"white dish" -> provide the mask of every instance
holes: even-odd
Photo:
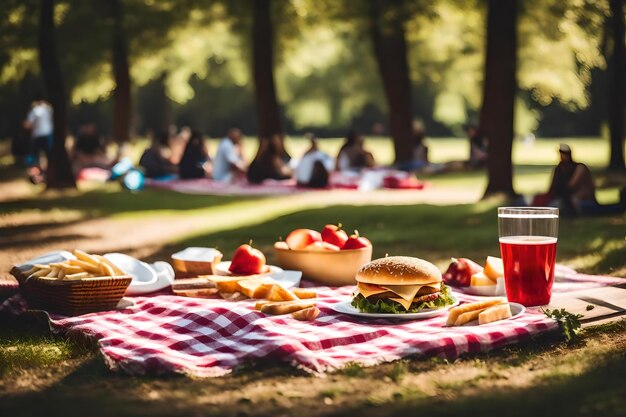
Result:
[[[425,309],[415,313],[398,314],[378,313],[365,313],[360,311],[353,306],[351,304],[352,299],[337,303],[330,307],[335,311],[341,313],[368,319],[376,319],[381,318],[393,320],[414,320],[430,318],[438,315],[459,304],[458,298],[454,295],[452,295],[454,302],[453,304],[445,307],[434,309]]]
[[[504,278],[497,278],[497,285],[485,286],[471,286],[463,288],[463,292],[467,294],[482,296],[506,296],[506,291]]]
[[[221,252],[216,249],[212,248],[196,247],[189,247],[171,255],[172,258],[183,261],[200,262],[212,262],[216,256],[221,256]]]
[[[286,288],[299,287],[302,276],[302,272],[293,270],[283,270],[280,273],[271,275],[269,276],[284,287]]]
[[[510,309],[511,311],[512,317],[505,319],[481,325],[486,326],[499,323],[500,321],[517,319],[516,318],[521,316],[527,310],[524,306],[518,303],[509,302]],[[464,326],[478,326],[478,320],[474,320],[465,324]]]
[[[76,259],[76,257],[71,253],[67,251],[52,251],[29,260],[17,266],[18,268],[22,269],[22,267],[29,266],[29,267],[35,264],[48,264],[56,262],[61,262],[72,259]]]
[[[228,270],[231,264],[231,260],[218,263],[216,267],[216,271],[217,275],[229,276],[230,275],[235,275]],[[268,271],[258,275],[265,275],[274,277],[275,275],[279,275],[285,271],[281,268],[273,265],[268,265]]]
[[[168,287],[172,284],[174,277],[174,272],[170,265],[165,262],[160,262],[150,265],[135,258],[121,253],[108,253],[103,256],[124,271],[124,272],[132,276],[132,280],[124,295],[131,296],[145,294],[157,291]]]

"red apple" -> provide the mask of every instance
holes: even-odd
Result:
[[[349,237],[345,244],[342,248],[342,250],[359,249],[372,246],[371,242],[367,238],[360,236],[358,231],[356,229],[353,234]]]
[[[348,239],[348,235],[345,231],[341,229],[342,226],[340,222],[338,225],[329,224],[325,226],[321,233],[322,240],[329,243],[341,248],[343,247]]]
[[[314,242],[306,247],[304,248],[307,250],[328,251],[339,251],[340,249],[339,247],[330,243],[322,241],[316,241],[318,242]]]
[[[264,255],[260,250],[253,248],[247,244],[243,244],[235,251],[229,269],[231,273],[239,275],[251,275],[265,272],[266,268],[266,259]]]
[[[313,243],[319,241],[323,241],[320,233],[316,231],[309,229],[296,229],[289,234],[285,240],[290,249],[295,250],[299,250],[303,249]]]
[[[465,287],[470,285],[472,275],[482,271],[482,267],[473,261],[467,258],[452,258],[452,261],[447,270],[443,276],[443,281],[447,284],[454,286],[458,286]]]

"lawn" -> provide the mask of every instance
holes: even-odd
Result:
[[[626,360],[626,321],[589,329],[580,341],[568,345],[555,335],[524,345],[450,362],[415,358],[370,368],[352,367],[320,380],[276,364],[253,364],[228,377],[199,381],[178,377],[150,378],[110,374],[90,343],[53,336],[38,317],[0,317],[0,415],[52,415],[287,415],[395,415],[404,414],[453,415],[624,415],[626,392],[623,382]],[[11,190],[26,190],[18,195],[0,198],[0,245],[5,255],[0,261],[3,269],[35,252],[72,244],[92,251],[104,244],[150,260],[166,259],[173,251],[191,245],[219,247],[227,255],[250,238],[273,260],[271,244],[297,226],[320,229],[326,223],[341,222],[369,237],[374,244],[374,256],[409,255],[429,259],[443,269],[451,256],[466,256],[481,262],[488,255],[498,255],[496,207],[504,201],[463,201],[457,204],[444,204],[446,195],[484,189],[485,177],[483,172],[462,173],[428,176],[432,192],[417,192],[402,200],[395,193],[326,193],[268,198],[194,196],[156,190],[130,194],[113,184],[102,187],[83,187],[78,191],[41,194],[26,185],[17,172],[3,165],[0,196],[12,195]],[[626,276],[625,216],[561,219],[557,261],[587,272]],[[524,192],[537,192],[547,188],[551,165],[556,162],[557,141],[539,140],[531,147],[515,144],[516,188]],[[601,174],[606,154],[605,142],[580,139],[566,141],[595,169],[602,186],[599,197],[606,202],[616,198],[619,180]],[[430,139],[432,160],[464,159],[467,152],[465,140]],[[128,225],[151,232],[149,243],[127,243],[133,236],[107,233],[107,229],[117,230]],[[389,160],[388,142],[374,138],[367,141],[380,161]],[[296,138],[289,148],[295,156],[307,143]],[[321,146],[334,152],[341,142],[329,139]]]

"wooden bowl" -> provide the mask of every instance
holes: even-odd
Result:
[[[274,250],[278,260],[278,264],[283,268],[289,270],[298,270],[303,272],[303,278],[325,285],[336,286],[355,285],[356,281],[355,277],[360,267],[371,261],[372,255],[372,246],[359,249],[336,251],[294,250],[274,246]]]
[[[219,250],[211,248],[189,248],[171,255],[172,265],[178,276],[178,272],[185,276],[209,275],[213,275],[217,274],[216,266],[221,262],[223,255]]]

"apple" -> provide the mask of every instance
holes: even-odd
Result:
[[[335,245],[328,242],[322,241],[317,241],[305,247],[304,249],[308,250],[325,251],[339,251],[340,249],[339,247]]]
[[[320,233],[314,230],[308,229],[296,229],[289,234],[285,240],[290,249],[295,250],[300,250],[305,248],[314,242],[323,241]]]
[[[343,247],[348,239],[348,235],[345,231],[341,229],[342,226],[340,222],[338,225],[329,224],[325,226],[321,233],[322,240],[329,243],[341,248]]]
[[[235,251],[229,269],[231,273],[239,275],[252,275],[265,272],[266,268],[266,259],[263,253],[259,250],[254,248],[248,244],[243,244]]]
[[[278,241],[274,243],[274,247],[275,249],[279,249],[288,250],[289,248],[289,247],[286,242],[282,241]]]
[[[452,258],[452,261],[447,270],[443,276],[443,281],[447,284],[455,286],[465,287],[470,286],[472,276],[483,271],[482,267],[473,261],[467,258]]]
[[[342,248],[344,250],[359,249],[372,246],[371,242],[367,238],[360,236],[358,230],[354,230],[354,234],[350,235],[348,239]]]

